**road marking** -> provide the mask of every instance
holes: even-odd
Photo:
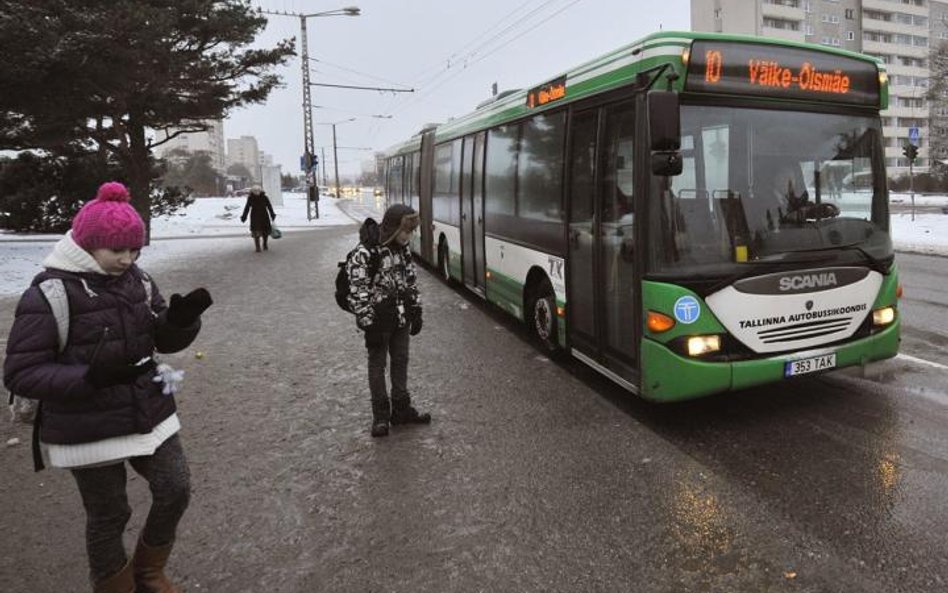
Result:
[[[936,362],[930,361],[912,356],[907,354],[899,353],[896,358],[907,360],[916,363],[933,367],[942,370],[948,371],[948,365],[941,364]]]

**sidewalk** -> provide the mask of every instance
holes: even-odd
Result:
[[[320,516],[311,497],[321,491],[312,480],[342,481],[349,461],[343,451],[372,446],[366,431],[370,415],[364,388],[363,346],[349,316],[339,311],[331,295],[336,260],[354,238],[354,225],[286,235],[267,252],[254,254],[252,241],[227,239],[212,252],[193,251],[186,262],[156,272],[145,264],[166,298],[205,285],[215,299],[197,341],[186,351],[163,359],[187,372],[183,391],[178,399],[183,441],[193,476],[193,500],[179,532],[179,544],[172,559],[172,571],[190,591],[303,591],[286,584],[282,561],[295,566],[299,556],[325,552]],[[32,472],[29,427],[9,424],[5,415],[0,425],[0,444],[17,437],[20,445],[0,447],[0,496],[4,501],[4,533],[0,541],[0,570],[4,592],[51,591],[81,591],[88,588],[84,540],[84,518],[74,482],[68,473],[55,470]],[[130,500],[135,512],[129,526],[129,547],[141,527],[149,499],[144,481],[130,471]],[[7,337],[17,299],[1,299],[0,304],[0,336]]]
[[[356,225],[287,235],[264,253],[254,253],[249,239],[212,253],[195,252],[184,265],[152,274],[165,297],[205,285],[216,301],[203,317],[203,331],[190,349],[163,359],[187,374],[178,402],[183,442],[192,473],[193,499],[180,527],[169,571],[189,593],[285,593],[394,591],[444,593],[489,590],[555,591],[584,573],[603,549],[557,551],[560,542],[591,525],[570,511],[577,497],[562,488],[562,461],[546,452],[561,448],[576,451],[584,446],[616,456],[626,447],[623,432],[636,422],[615,422],[611,405],[542,356],[517,333],[507,330],[424,270],[419,275],[426,320],[425,331],[413,340],[409,382],[417,406],[434,414],[431,426],[396,427],[388,438],[372,439],[368,432],[371,417],[363,340],[350,315],[339,310],[333,296],[337,261],[356,243]],[[17,437],[19,445],[0,447],[0,494],[6,508],[0,540],[0,572],[5,593],[87,590],[83,511],[72,476],[59,470],[32,471],[28,427],[0,421],[0,444]],[[134,512],[125,537],[130,549],[142,526],[149,499],[145,482],[129,471],[129,499]],[[562,518],[538,530],[531,503],[537,487],[548,493],[546,501],[563,509]],[[16,299],[0,299],[0,336],[8,335]],[[591,433],[555,430],[576,418],[608,428]],[[662,442],[647,436],[634,453],[658,456]],[[540,546],[548,553],[530,572],[521,569]],[[650,527],[629,521],[636,533]]]

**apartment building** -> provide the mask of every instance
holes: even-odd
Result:
[[[235,164],[241,164],[245,166],[250,173],[254,181],[259,182],[261,179],[261,155],[256,138],[253,136],[242,136],[239,138],[227,140],[227,161],[228,167]]]
[[[920,133],[918,168],[925,170],[930,165],[929,140],[932,122],[948,120],[945,105],[930,105],[925,96],[931,74],[929,67],[930,50],[942,43],[948,43],[948,1],[924,0],[691,0],[692,30],[767,36],[819,44],[872,55],[885,62],[890,82],[890,107],[882,113],[886,152],[886,163],[891,173],[899,173],[908,168],[908,163],[902,154],[902,147],[908,140],[910,128],[917,127]]]
[[[207,131],[181,134],[156,148],[156,154],[161,158],[174,149],[182,149],[192,153],[200,151],[208,153],[211,157],[212,167],[222,175],[226,168],[226,160],[222,120],[208,120],[207,125]],[[162,137],[160,132],[157,141],[171,135],[178,130],[174,128]]]

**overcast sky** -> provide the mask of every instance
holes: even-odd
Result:
[[[382,150],[417,133],[426,122],[441,122],[467,113],[488,96],[495,81],[500,89],[527,88],[657,30],[690,30],[690,1],[684,0],[253,0],[253,6],[266,10],[311,13],[358,5],[362,15],[322,17],[307,19],[312,82],[375,87],[414,88],[413,94],[312,87],[317,156],[322,146],[331,165],[332,127],[324,124],[358,118],[336,126],[339,152],[340,175],[357,174],[373,152]],[[303,142],[301,68],[298,56],[279,70],[286,86],[271,93],[267,103],[234,111],[224,125],[225,138],[255,135],[261,150],[274,156],[284,173],[298,174]],[[299,48],[300,18],[270,15],[268,24],[257,45],[271,45],[281,38],[296,37]],[[371,115],[392,115],[391,119],[377,119]]]

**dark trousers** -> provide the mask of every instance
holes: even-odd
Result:
[[[127,559],[122,536],[131,514],[126,492],[126,470],[124,462],[110,465],[72,470],[87,514],[86,543],[92,582],[96,583],[116,573],[125,566]],[[190,495],[190,471],[177,433],[169,438],[150,456],[134,457],[128,460],[132,468],[148,482],[152,497],[152,503],[141,537],[148,546],[158,547],[171,543],[174,539],[177,526],[188,504]]]
[[[373,413],[377,419],[381,417],[387,420],[390,408],[385,372],[389,357],[391,361],[390,377],[391,381],[391,407],[410,406],[410,398],[407,386],[407,374],[409,358],[409,349],[410,337],[408,326],[384,333],[381,345],[368,347],[368,373]]]

